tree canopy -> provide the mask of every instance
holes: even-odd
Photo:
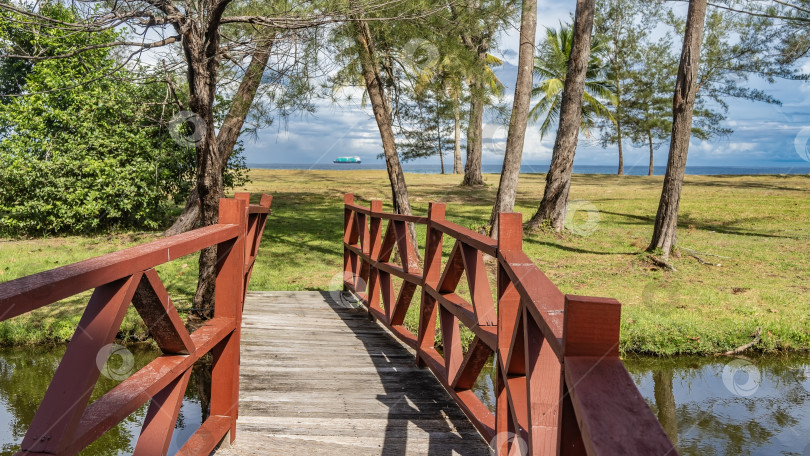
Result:
[[[139,74],[121,67],[113,49],[104,46],[120,38],[120,33],[110,30],[99,33],[71,35],[31,33],[28,44],[31,48],[46,47],[52,52],[65,53],[78,46],[98,46],[78,56],[32,62],[29,69],[12,60],[4,60],[5,68],[26,68],[22,79],[16,81],[0,106],[0,129],[5,132],[0,140],[0,206],[0,231],[17,234],[94,232],[114,228],[137,228],[156,229],[164,226],[174,200],[182,198],[193,181],[195,156],[193,150],[172,141],[168,127],[176,108],[166,102],[167,88],[165,82],[152,80],[134,84]],[[44,7],[40,13],[59,20],[70,20],[73,13],[57,4]],[[244,176],[238,165],[236,173],[228,172],[230,184]],[[69,87],[76,81],[85,78],[93,80],[78,87]],[[1,35],[0,39],[20,41],[16,36]]]

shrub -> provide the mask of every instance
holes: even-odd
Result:
[[[165,225],[169,210],[177,201],[182,203],[194,181],[196,155],[194,149],[173,142],[166,126],[173,112],[166,105],[166,82],[138,81],[142,76],[137,69],[124,69],[110,48],[98,48],[75,57],[39,61],[16,72],[17,79],[24,70],[25,91],[0,104],[0,231],[4,234],[29,234],[86,233],[119,228],[154,229]],[[4,36],[3,19],[0,15],[0,39],[15,40],[23,47],[37,46],[58,55],[79,47],[103,44],[119,39],[114,31],[83,34],[64,33],[64,37],[41,33]],[[225,180],[226,184],[238,185],[245,181],[244,161],[237,150],[232,159]],[[44,6],[42,13],[61,20],[69,19],[70,12],[57,4]]]

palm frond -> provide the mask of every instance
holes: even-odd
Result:
[[[489,66],[501,66],[503,65],[503,61],[497,57],[491,54],[487,53],[485,59],[485,63]]]
[[[532,98],[540,98],[532,108],[529,115],[533,123],[543,119],[540,126],[541,136],[545,136],[559,121],[562,97],[573,41],[573,28],[568,24],[560,23],[559,28],[547,28],[545,38],[533,63],[535,76],[541,80],[532,89]],[[582,131],[586,136],[590,134],[589,130],[602,118],[616,122],[605,103],[616,104],[616,89],[606,76],[611,73],[605,62],[608,49],[607,41],[598,35],[592,41],[591,52],[586,77],[585,90],[582,107]]]

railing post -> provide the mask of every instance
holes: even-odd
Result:
[[[572,357],[619,358],[619,342],[621,306],[616,300],[569,295],[565,295],[565,301],[563,331],[563,352],[566,360]],[[565,381],[561,422],[561,454],[585,454],[586,446],[576,417],[571,390],[577,385],[569,385]]]
[[[247,214],[247,224],[245,228],[245,254],[246,258],[250,257],[253,246],[251,241],[255,235],[256,223],[258,220],[258,214],[254,216],[250,214],[248,208],[250,205],[250,193],[246,192],[239,192],[234,194],[234,199],[244,201],[245,203]]]
[[[236,199],[221,199],[219,207],[219,223],[239,225],[238,237],[217,245],[217,262],[214,317],[234,319],[233,332],[212,350],[213,358],[210,415],[215,416],[227,416],[231,419],[230,442],[235,440],[236,420],[238,416],[239,370],[242,298],[244,282],[245,248],[245,231],[247,220],[246,204],[244,200]]]
[[[522,299],[520,293],[504,268],[504,252],[522,252],[522,215],[518,213],[500,213],[498,219],[498,361],[498,374],[496,416],[496,442],[497,454],[512,454],[517,446],[519,452],[526,451],[532,455],[557,455],[560,438],[560,401],[563,396],[563,362],[546,339]]]
[[[368,217],[364,214],[357,212],[354,215],[356,225],[359,231],[359,240],[361,252],[369,256],[371,251]],[[362,256],[358,256],[356,275],[353,279],[354,288],[356,293],[365,293],[367,290],[367,286],[369,278],[370,268],[370,264],[364,260]]]
[[[520,441],[516,441],[515,436],[522,438],[519,431],[515,427],[512,417],[513,410],[510,406],[507,388],[507,381],[510,374],[525,374],[525,370],[518,372],[511,372],[508,364],[508,359],[513,342],[523,344],[523,334],[515,334],[520,327],[521,299],[518,291],[501,265],[499,260],[497,276],[498,318],[497,336],[498,344],[496,372],[497,372],[496,389],[496,405],[495,422],[496,426],[495,451],[498,456],[511,454],[510,448],[514,445],[520,445]],[[500,213],[497,218],[498,230],[498,257],[501,251],[522,250],[522,215],[518,213]],[[521,367],[525,367],[520,360],[515,360]],[[519,395],[524,398],[524,393]],[[521,356],[522,350],[518,350]]]
[[[441,270],[443,233],[433,228],[432,222],[436,220],[444,220],[446,215],[446,207],[444,203],[429,203],[423,274],[422,295],[420,306],[420,317],[417,338],[417,365],[421,367],[426,366],[421,354],[425,349],[432,348],[435,342],[435,329],[437,314],[437,301],[425,291],[425,284],[437,290],[441,274]]]
[[[242,306],[244,308],[245,299],[253,268],[260,244],[273,199],[272,195],[262,194],[258,206],[267,212],[261,211],[254,212],[250,210],[250,193],[235,193],[235,199],[244,200],[246,204],[247,220],[247,225],[245,231],[245,264]]]
[[[367,293],[366,300],[370,308],[380,309],[380,298],[381,288],[379,270],[374,266],[374,262],[379,261],[381,251],[382,235],[382,219],[373,215],[370,218],[370,223],[369,246],[368,253],[372,262],[369,266],[369,270],[367,280]],[[382,200],[372,200],[370,205],[371,213],[382,212]]]
[[[350,245],[357,243],[359,237],[355,228],[355,221],[354,212],[347,206],[354,203],[354,195],[347,192],[344,196],[344,243]],[[351,284],[354,288],[356,275],[359,271],[357,263],[358,259],[356,255],[350,251],[348,247],[344,245],[343,289],[343,291],[356,291],[347,289],[347,284]]]
[[[602,358],[619,356],[619,348],[621,304],[614,299],[569,295],[565,295],[565,313],[563,334],[564,350],[565,356],[588,356]]]

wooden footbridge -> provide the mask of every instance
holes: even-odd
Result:
[[[166,455],[193,365],[209,352],[213,361],[210,405],[207,418],[177,454],[188,455],[437,455],[673,455],[677,453],[618,358],[621,304],[612,299],[563,295],[523,252],[521,214],[499,214],[499,242],[447,221],[443,204],[431,204],[427,218],[382,212],[382,203],[374,200],[369,208],[358,206],[350,194],[344,202],[344,292],[246,292],[272,200],[266,194],[253,206],[247,193],[221,200],[219,224],[0,284],[0,322],[91,289],[92,296],[16,456],[75,455],[144,404],[150,404],[133,454]],[[215,316],[192,334],[187,331],[154,267],[209,247],[217,248]],[[101,369],[99,362],[114,340],[130,302],[136,308],[163,354],[93,402],[88,403]],[[494,412],[475,393],[472,387],[487,363],[494,362],[496,371]],[[425,233],[421,260],[411,242],[408,222],[423,226]],[[413,332],[405,325],[411,306],[419,317]],[[498,285],[493,295],[489,277]],[[463,334],[473,339],[465,348]]]

